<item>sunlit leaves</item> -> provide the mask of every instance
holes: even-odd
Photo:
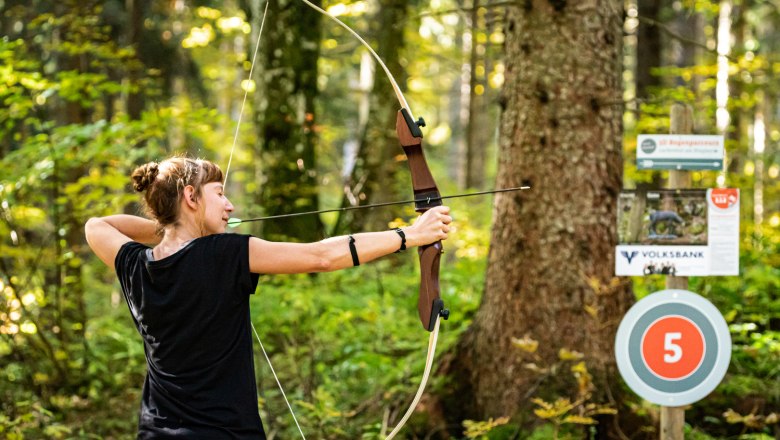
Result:
[[[462,423],[465,429],[464,435],[470,439],[488,439],[487,434],[495,429],[496,427],[507,424],[509,421],[509,417],[501,417],[496,419],[490,418],[485,421],[478,421],[466,420]]]
[[[568,398],[559,398],[554,402],[550,403],[538,398],[535,398],[530,400],[540,407],[535,409],[534,414],[541,418],[546,419],[558,418],[565,414],[574,408],[574,406]]]
[[[58,83],[59,94],[64,100],[69,101],[76,102],[83,106],[88,106],[105,94],[117,93],[122,90],[119,83],[109,80],[106,74],[98,73],[87,73],[75,71],[61,71],[55,76]]]
[[[580,360],[584,358],[584,354],[580,352],[574,350],[570,350],[566,348],[560,348],[558,354],[559,359],[563,361],[569,361]]]
[[[538,348],[539,343],[537,340],[533,339],[527,335],[522,338],[516,338],[514,337],[510,340],[512,341],[512,345],[527,353],[535,353]]]

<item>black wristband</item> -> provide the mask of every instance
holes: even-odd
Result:
[[[360,264],[356,248],[354,244],[355,243],[355,239],[350,235],[348,236],[349,242],[349,248],[352,258],[353,262],[353,266],[359,266]]]
[[[406,250],[406,240],[405,235],[401,228],[396,228],[395,231],[401,238],[401,244],[400,248],[396,251],[396,253],[401,252]]]

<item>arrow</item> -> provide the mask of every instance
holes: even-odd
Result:
[[[423,199],[413,199],[400,201],[386,202],[364,205],[352,206],[314,211],[310,211],[246,219],[230,218],[228,221],[228,226],[234,228],[244,223],[269,220],[294,217],[334,212],[341,212],[355,210],[397,205],[416,203],[427,203],[433,200],[440,200],[483,195],[490,194],[525,190],[530,189],[530,186],[521,186],[519,187],[505,188],[494,190],[466,193]]]

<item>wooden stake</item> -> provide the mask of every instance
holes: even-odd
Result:
[[[660,421],[660,440],[684,440],[684,407],[670,407],[662,406]],[[670,134],[693,134],[693,109],[688,105],[677,103],[672,106],[670,114]],[[668,188],[674,189],[691,188],[691,177],[688,171],[671,170],[669,175]],[[666,288],[688,290],[688,277],[666,276]]]
[[[684,436],[684,428],[685,422],[684,409],[681,407],[669,407],[661,406],[660,421],[661,426],[660,439],[663,440],[683,440]]]

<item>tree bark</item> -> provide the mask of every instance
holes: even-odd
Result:
[[[617,372],[613,354],[615,333],[621,317],[633,301],[629,285],[614,278],[614,247],[617,243],[616,214],[618,195],[622,186],[622,2],[615,0],[579,2],[533,0],[507,10],[506,29],[506,79],[502,100],[497,187],[531,185],[531,191],[496,196],[486,285],[482,303],[469,330],[463,336],[443,370],[452,377],[452,386],[440,400],[449,427],[462,420],[509,416],[519,423],[532,421],[530,397],[541,396],[549,401],[575,393],[562,374],[538,374],[528,369],[531,361],[540,367],[555,365],[561,348],[582,352],[595,384],[590,402],[609,403],[609,393],[616,391]],[[533,357],[513,346],[512,338],[530,337],[540,343]],[[445,404],[458,401],[458,408]]]

